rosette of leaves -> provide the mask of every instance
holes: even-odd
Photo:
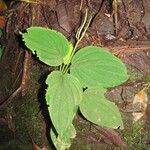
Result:
[[[48,105],[48,109],[50,117],[52,121],[53,127],[50,133],[52,140],[56,148],[60,150],[64,150],[70,147],[71,143],[71,139],[75,137],[76,131],[72,123],[74,117],[79,109],[85,118],[91,122],[98,125],[107,127],[112,128],[123,128],[123,124],[119,110],[115,103],[109,101],[105,97],[106,88],[120,85],[128,79],[127,71],[124,63],[104,48],[97,47],[93,46],[89,46],[82,48],[76,52],[74,46],[68,41],[64,35],[56,31],[47,28],[37,27],[29,27],[26,33],[22,33],[23,40],[26,46],[31,50],[33,54],[36,54],[39,60],[50,66],[56,67],[60,66],[60,70],[54,71],[49,74],[46,80],[46,84],[48,85],[45,98]],[[86,87],[86,91],[82,89]]]

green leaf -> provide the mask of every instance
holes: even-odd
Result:
[[[35,51],[40,60],[46,64],[53,66],[57,66],[62,64],[63,62],[63,58],[68,54],[69,50],[69,43],[68,41],[63,34],[60,33],[54,30],[49,29],[40,27],[31,27],[29,28],[28,28],[26,33],[21,33],[23,37],[23,41],[25,41],[25,45],[33,52],[31,53],[35,54]]]
[[[71,73],[72,74],[78,78],[81,83],[83,87],[111,87],[116,86],[124,82],[128,79],[127,71],[125,65],[116,57],[105,49],[92,46],[88,46],[88,47],[83,48],[77,52],[74,56],[72,60],[71,71],[70,69]]]
[[[63,137],[61,137],[58,135],[57,137],[54,131],[54,129],[51,129],[50,133],[51,137],[52,140],[57,150],[64,150],[68,149],[71,145],[71,140],[73,137],[74,139],[76,135],[76,131],[73,125],[71,124],[67,130],[66,131]]]
[[[46,81],[46,82],[48,85],[48,87],[46,95],[46,99],[47,103],[49,106],[49,108],[48,108],[52,122],[58,134],[62,137],[64,137],[63,136],[70,125],[76,113],[80,103],[82,99],[82,88],[80,83],[77,78],[69,74],[63,74],[62,72],[58,71],[53,71],[48,77]]]
[[[117,127],[123,128],[123,124],[120,113],[118,107],[114,104],[116,103],[111,102],[106,99],[104,95],[105,91],[105,89],[101,88],[91,88],[93,89],[88,89],[84,92],[83,97],[83,99],[80,105],[80,110],[84,117],[88,120],[98,125],[99,125],[111,128],[119,128]]]

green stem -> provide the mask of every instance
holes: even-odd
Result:
[[[78,30],[76,34],[76,38],[77,40],[80,39],[81,34],[86,23],[87,19],[88,10],[86,9],[85,15],[83,23],[82,23],[80,28]]]
[[[77,41],[70,56],[70,61],[69,61],[70,63],[75,52],[80,41],[81,40],[77,40]],[[69,63],[68,63],[63,71],[65,74],[67,72],[69,65]]]
[[[61,64],[59,68],[59,71],[62,71],[62,65],[64,64]]]
[[[69,61],[70,63],[73,57],[80,42],[84,36],[86,31],[87,31],[88,28],[92,19],[92,18],[91,16],[87,22],[87,15],[88,11],[86,10],[85,18],[84,19],[83,23],[78,31],[77,30],[76,37],[77,41],[76,42],[72,52],[69,59]],[[68,64],[63,66],[62,71],[64,73],[66,73],[69,69],[69,62]]]
[[[67,65],[63,64],[62,66],[62,70],[61,70],[64,74],[65,72],[64,71]]]

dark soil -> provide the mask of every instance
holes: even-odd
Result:
[[[86,45],[93,45],[102,47],[106,47],[110,51],[118,57],[126,64],[130,78],[126,83],[118,87],[108,90],[107,95],[108,99],[115,102],[119,107],[123,117],[125,128],[124,130],[117,129],[117,130],[108,129],[96,126],[83,119],[81,115],[79,115],[75,118],[74,123],[77,130],[77,135],[72,143],[71,150],[120,150],[124,149],[135,150],[150,150],[150,123],[150,111],[149,103],[143,118],[137,123],[133,125],[132,110],[133,108],[132,103],[136,93],[145,87],[146,84],[150,83],[150,0],[121,0],[114,4],[112,0],[64,0],[60,1],[56,0],[41,0],[40,2],[34,3],[29,3],[16,1],[8,2],[8,10],[4,12],[6,20],[3,42],[5,49],[2,59],[0,61],[0,79],[1,83],[0,90],[0,150],[31,150],[33,142],[42,147],[45,145],[50,149],[54,149],[51,143],[49,135],[49,128],[51,125],[44,97],[46,86],[44,83],[47,75],[52,69],[40,62],[33,56],[27,52],[20,38],[19,31],[23,31],[30,26],[41,26],[55,29],[63,33],[67,38],[73,42],[75,41],[75,34],[82,21],[85,10],[87,7],[89,10],[89,16],[93,17],[92,22],[85,36],[78,47],[83,47]],[[149,89],[146,90],[149,97]]]

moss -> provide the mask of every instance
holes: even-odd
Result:
[[[30,82],[27,94],[23,97],[17,95],[9,105],[7,113],[9,113],[9,114],[12,118],[10,125],[10,127],[14,132],[14,138],[7,141],[6,146],[7,144],[10,148],[12,144],[13,146],[11,149],[15,148],[19,150],[32,150],[32,139],[37,145],[41,146],[49,144],[48,143],[46,136],[46,126],[42,114],[41,116],[40,108],[40,104],[38,98],[38,91],[40,86],[38,82],[39,78],[40,71],[38,67],[36,66],[32,66],[32,69]],[[18,148],[18,145],[20,145],[20,148]]]
[[[129,79],[133,82],[133,81],[142,80],[143,76],[141,73],[135,72],[128,72],[128,73],[130,77]]]
[[[134,122],[136,123],[131,123],[133,124],[129,126],[131,127],[126,128],[126,129],[123,134],[125,140],[127,141],[128,145],[128,149],[145,150],[150,150],[145,143],[145,137],[147,133],[146,132],[144,129],[144,122]]]
[[[129,80],[132,82],[138,81],[142,81],[146,83],[149,82],[150,82],[150,77],[148,73],[148,75],[144,74],[143,74],[140,72],[134,70],[128,66],[128,70]]]
[[[122,149],[115,146],[109,142],[107,142],[103,141],[103,136],[93,127],[92,123],[91,123],[84,119],[80,116],[79,115],[75,118],[74,123],[77,133],[77,135],[75,139],[73,139],[72,146],[71,144],[70,150],[112,150],[110,149],[116,150],[120,150]]]

